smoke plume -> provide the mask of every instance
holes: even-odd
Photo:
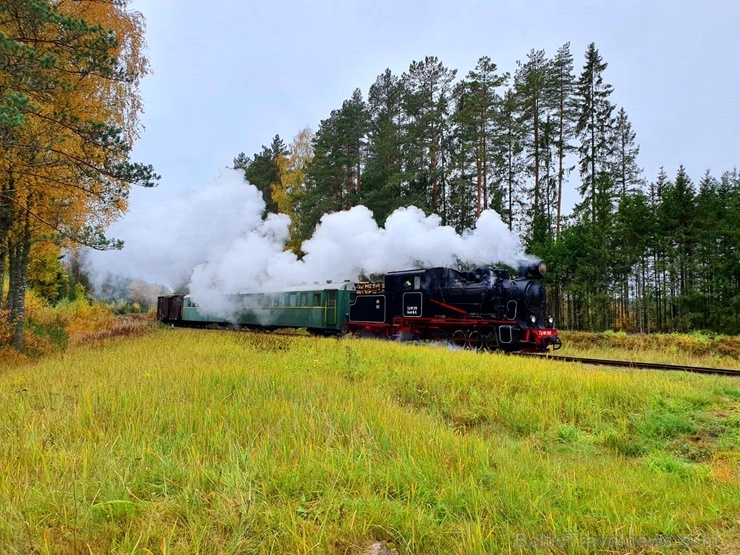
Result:
[[[186,283],[193,298],[203,310],[215,315],[226,316],[233,310],[226,299],[227,295],[248,291],[273,291],[285,286],[318,281],[355,279],[359,276],[424,266],[455,266],[459,263],[481,265],[502,263],[514,266],[524,255],[521,242],[507,227],[496,212],[489,210],[482,212],[475,229],[459,235],[451,227],[443,226],[438,215],[427,216],[417,207],[401,208],[392,213],[381,228],[376,224],[369,209],[361,206],[323,216],[312,237],[302,244],[303,260],[283,248],[288,237],[290,221],[284,214],[270,214],[263,220],[265,206],[260,191],[245,182],[241,170],[226,170],[206,188],[170,200],[165,207],[154,201],[136,214],[132,212],[115,231],[126,241],[122,252],[97,253],[92,259],[96,275],[107,271],[169,284],[176,289]]]

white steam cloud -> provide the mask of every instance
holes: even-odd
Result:
[[[99,276],[106,272],[165,283],[176,288],[187,284],[194,299],[205,312],[226,317],[233,310],[224,299],[226,295],[252,290],[276,290],[284,286],[317,281],[355,279],[361,274],[381,273],[423,266],[454,266],[459,262],[480,265],[499,263],[516,265],[516,261],[526,257],[520,241],[507,227],[495,211],[483,211],[474,230],[459,235],[450,226],[442,226],[438,215],[427,216],[417,207],[400,208],[391,214],[383,227],[377,227],[368,208],[361,206],[323,216],[312,238],[303,243],[302,250],[306,253],[302,260],[284,249],[290,222],[287,216],[273,213],[262,219],[265,206],[260,191],[245,182],[242,170],[225,170],[213,183],[203,189],[185,194],[165,203],[152,202],[140,211],[131,213],[113,232],[126,241],[122,252],[96,253],[91,258],[93,273]]]

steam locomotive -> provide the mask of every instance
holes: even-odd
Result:
[[[552,317],[546,314],[546,296],[542,280],[548,268],[544,262],[520,264],[517,278],[512,278],[506,269],[481,268],[468,272],[462,272],[447,268],[436,268],[387,273],[383,284],[355,284],[355,299],[350,302],[346,330],[365,335],[449,341],[458,346],[479,349],[515,351],[546,351],[551,346],[557,350],[561,345]]]
[[[315,334],[331,335],[351,332],[355,335],[395,339],[446,341],[463,348],[493,350],[542,352],[560,348],[561,342],[551,316],[547,316],[545,288],[541,282],[548,268],[544,262],[531,263],[521,262],[515,278],[505,269],[481,267],[469,272],[440,267],[386,273],[382,282],[327,282],[323,284],[303,285],[272,292],[246,293],[236,295],[231,299],[235,312],[230,321],[237,326],[273,329],[287,327],[304,328]],[[177,325],[227,324],[222,317],[212,316],[201,310],[190,296],[174,295],[158,298],[158,317],[160,321]]]

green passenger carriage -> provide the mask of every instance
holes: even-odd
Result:
[[[168,323],[206,326],[210,324],[234,324],[240,326],[272,329],[284,327],[304,328],[315,333],[335,334],[342,331],[351,295],[354,291],[354,282],[329,282],[325,284],[302,285],[290,287],[278,292],[266,292],[237,294],[229,297],[229,303],[236,309],[232,318],[226,318],[205,313],[202,308],[194,303],[190,295],[176,295],[160,297],[158,307],[158,319]]]

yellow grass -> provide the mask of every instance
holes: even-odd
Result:
[[[104,339],[37,362],[0,370],[0,553],[270,553],[361,554],[379,540],[405,554],[676,552],[681,546],[708,553],[731,546],[740,529],[740,383],[728,378],[645,372],[595,370],[541,360],[354,339],[322,339],[229,332],[163,329],[140,337]]]

